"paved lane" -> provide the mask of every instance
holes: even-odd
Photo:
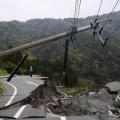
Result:
[[[42,82],[38,76],[33,76],[35,77],[31,78],[28,76],[16,76],[18,77],[14,77],[11,81],[10,83],[4,82],[6,87],[6,92],[1,98],[4,100],[0,102],[3,104],[0,106],[4,107],[2,106],[7,106],[13,103],[23,99],[28,96],[29,96],[30,92],[37,88],[39,85],[43,84],[43,80]],[[28,105],[24,105],[24,106],[19,107],[21,108],[13,108],[9,110],[10,109],[6,110],[1,110],[0,112],[0,116],[9,116],[17,118],[21,117],[20,116],[27,106]],[[6,96],[8,96],[7,98],[6,100]],[[8,98],[9,96],[9,100]],[[4,101],[6,102],[3,102]],[[7,104],[4,104],[5,103]]]
[[[9,99],[7,103],[4,105],[6,106],[10,105],[14,99],[17,94],[17,88],[12,84],[8,82],[4,82],[7,84],[12,87],[13,87],[14,90],[12,95]]]
[[[4,81],[5,80],[7,79],[5,78],[1,78],[0,81],[4,82],[5,88],[6,89],[4,94],[1,96],[0,97],[0,108],[5,106],[5,104],[6,106],[9,100],[13,94],[14,92],[14,88],[12,87],[13,86]]]
[[[24,110],[26,109],[27,105],[23,105],[23,107],[22,105],[14,116],[14,118],[19,118]],[[28,76],[26,77],[31,80],[27,81],[25,82],[30,85],[35,87],[36,88],[41,84],[35,83],[35,78],[31,78],[28,77]],[[28,115],[25,113],[24,113],[24,114]],[[32,79],[34,80],[33,82]],[[24,78],[25,78],[25,77],[24,76]],[[30,93],[29,92],[29,94],[30,94]]]
[[[40,118],[45,116],[45,112],[44,111],[39,109],[40,110],[31,107],[30,105],[27,105],[23,112],[20,114],[19,119],[25,118],[28,117],[33,117],[33,120],[39,120],[37,119],[42,120],[99,120],[89,116],[69,116],[63,117],[65,116],[59,117],[55,115],[49,114],[45,117],[47,118]],[[14,109],[6,110],[2,111],[3,114],[7,113],[6,114],[6,116],[11,116],[12,114],[12,118],[14,116],[15,118],[14,114],[15,116],[15,112],[19,109],[17,108],[12,108]],[[27,118],[26,120],[28,120]],[[31,118],[30,120],[32,120]]]
[[[30,120],[40,119],[41,120],[94,120],[96,119],[89,117],[91,116],[82,116],[84,117],[77,116],[73,116],[69,117],[54,115],[50,113],[48,114],[47,115],[43,109],[37,109],[33,108],[29,105],[22,105],[24,106],[9,109],[7,110],[1,110],[0,112],[0,116],[7,116],[17,118],[19,119],[27,117],[39,117],[39,118],[35,118],[31,119]],[[9,97],[9,100],[7,104],[10,104],[22,99],[28,96],[30,93],[32,91],[41,84],[43,84],[43,81],[40,80],[39,77],[35,76],[34,75],[32,79],[28,76],[16,76],[18,77],[14,77],[10,83],[11,84],[7,84],[6,82],[8,92],[7,90],[6,94],[9,95],[11,94],[13,96],[14,94],[14,97]],[[40,118],[42,116],[42,117],[45,116],[46,114],[46,118]],[[14,85],[15,87],[15,88],[13,87]],[[29,120],[30,119],[28,119],[26,120]],[[16,91],[15,89],[16,87]]]
[[[13,102],[15,102],[23,99],[28,96],[29,96],[30,92],[34,90],[34,88],[35,90],[37,86],[29,84],[29,82],[30,82],[39,86],[39,85],[44,84],[42,83],[44,82],[39,79],[35,79],[33,76],[32,80],[29,76],[18,76],[14,78],[13,78],[10,83],[14,85],[17,89],[17,94]]]

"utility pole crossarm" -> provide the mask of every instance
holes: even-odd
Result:
[[[22,51],[26,49],[41,45],[42,44],[50,42],[55,41],[59,39],[61,39],[65,37],[70,36],[72,34],[76,34],[87,30],[91,29],[95,27],[94,25],[90,25],[80,28],[77,29],[76,32],[72,32],[72,31],[61,33],[56,35],[41,39],[38,40],[33,42],[27,43],[23,45],[10,49],[3,51],[0,52],[0,57],[6,56],[17,52]],[[105,19],[97,22],[95,23],[98,24],[104,21],[108,20],[109,19]]]

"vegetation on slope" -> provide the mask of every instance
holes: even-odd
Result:
[[[5,92],[5,87],[2,81],[0,81],[0,95],[4,94],[2,93]]]
[[[3,76],[8,75],[7,71],[3,69],[0,69],[0,76]]]
[[[78,86],[79,81],[82,79],[87,80],[84,82],[88,82],[91,81],[91,85],[93,83],[99,84],[103,84],[106,82],[116,80],[120,81],[120,72],[119,74],[120,66],[119,61],[120,57],[119,52],[120,54],[120,40],[119,42],[120,34],[120,30],[116,31],[116,32],[111,38],[108,42],[106,46],[103,48],[100,43],[99,39],[96,37],[94,41],[93,38],[92,31],[90,30],[76,35],[77,42],[73,41],[74,42],[70,42],[68,62],[68,79],[69,87]],[[63,32],[69,29],[73,20],[72,18],[67,18],[69,19],[57,19],[59,20],[53,19],[43,19],[31,20],[24,22],[13,21],[9,22],[0,22],[0,48],[1,50],[6,49],[28,42],[34,41],[40,38],[46,37],[58,33]],[[53,80],[56,84],[63,83],[64,83],[63,77],[62,74],[64,53],[65,39],[59,41],[51,43],[46,44],[33,49],[33,48],[28,51],[30,51],[29,55],[30,55],[29,59],[25,62],[23,67],[18,71],[18,74],[28,74],[29,72],[29,68],[32,64],[33,68],[33,73],[36,74],[41,74],[45,76],[48,76],[51,81],[53,82]],[[0,69],[5,70],[9,73],[11,72],[21,58],[22,54],[22,53],[18,54],[15,54],[1,59],[0,62]],[[113,29],[118,25],[119,25],[120,17],[118,17],[120,12],[115,12],[112,16],[113,21],[112,23],[108,23],[103,33],[103,38],[106,38]],[[78,26],[80,27],[84,26],[88,24],[88,21],[90,21],[92,17],[91,18],[81,19],[79,19],[79,22]],[[99,17],[100,20],[108,15],[104,15]],[[70,37],[66,38],[70,40]]]

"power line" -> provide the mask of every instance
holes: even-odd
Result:
[[[81,0],[79,2],[78,12],[77,17],[77,21],[76,21],[78,24],[78,20],[80,12],[81,4]]]
[[[75,3],[75,9],[74,14],[74,18],[76,18],[78,7],[78,2],[80,1],[76,0]]]
[[[120,25],[118,25],[108,36],[108,38],[107,36],[103,45],[104,47],[105,45],[110,38],[120,27]]]
[[[75,1],[75,5],[74,18],[74,25],[72,26],[77,27],[78,19],[80,11],[81,5],[81,0],[77,0]]]
[[[98,18],[98,16],[100,12],[102,6],[103,0],[101,0],[99,7],[97,14],[95,21],[96,22]]]
[[[74,25],[75,27],[76,20],[76,16],[78,3],[78,0],[75,1],[75,5],[74,18]]]
[[[120,25],[118,25],[109,35],[106,39],[109,39],[120,27]]]
[[[112,15],[114,10],[120,1],[120,0],[117,0],[116,4],[115,2],[115,5],[112,10],[107,17],[107,19],[111,17],[111,15]],[[106,20],[102,27],[101,26],[100,32],[102,32],[103,28],[104,28],[108,21],[109,20]]]

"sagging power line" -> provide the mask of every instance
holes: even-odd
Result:
[[[98,30],[97,31],[98,26],[96,27],[94,27],[93,35],[94,33],[93,37],[94,35],[95,37],[96,33],[99,38],[103,47],[104,47],[107,42],[107,40],[112,36],[110,35],[108,36],[110,37],[108,37],[104,40],[101,35],[104,28],[110,19],[109,19],[112,15],[114,10],[118,5],[120,1],[120,0],[117,0],[113,8],[109,14],[108,15],[106,19],[107,19],[104,23],[102,27]],[[91,21],[91,24],[95,24],[98,19],[99,14],[103,3],[103,0],[101,0],[100,3],[99,7],[96,18],[95,19],[92,23]],[[116,28],[114,32],[114,29],[113,32],[110,34],[112,34],[116,31],[116,29],[120,28],[119,27],[118,25],[118,28]]]
[[[110,18],[111,17],[113,13],[115,8],[116,8],[120,1],[120,0],[117,0],[113,8],[109,14],[108,13],[107,19]],[[108,20],[106,20],[102,27],[101,28],[99,32],[101,34],[104,28],[108,22]]]
[[[96,18],[95,19],[95,23],[97,20],[102,6],[103,0],[101,0],[100,3],[99,7]]]
[[[76,0],[75,2],[75,6],[74,17],[74,21],[73,26],[77,27],[78,20],[81,6],[81,0]]]
[[[108,35],[105,39],[105,43],[104,41],[103,48],[105,46],[107,42],[110,38],[120,27],[120,25],[119,25]]]

